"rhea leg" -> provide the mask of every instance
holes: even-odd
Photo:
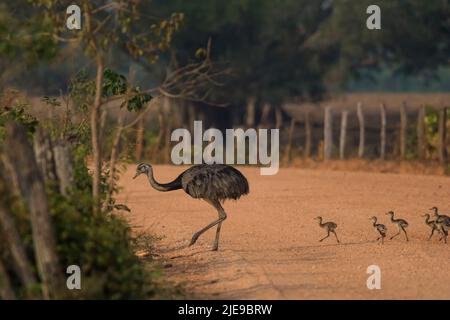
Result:
[[[218,201],[208,200],[204,199],[217,209],[219,215],[219,219],[211,223],[205,227],[195,233],[194,234],[189,245],[193,245],[204,232],[205,232],[216,225],[218,225],[216,232],[216,238],[214,243],[213,250],[217,250],[218,248],[219,237],[220,235],[221,224],[226,218],[226,214],[222,207]]]
[[[328,235],[323,238],[319,240],[319,242],[323,242],[322,241],[330,236],[330,232],[328,229],[327,234]]]
[[[406,230],[405,231],[404,227],[401,227],[401,229],[404,233],[406,238],[406,241],[409,241]]]
[[[335,235],[337,242],[337,243],[341,243],[340,242],[338,238],[335,230],[330,231],[333,232],[334,236]]]
[[[437,228],[433,227],[430,235],[428,239],[428,241],[431,239],[436,229]]]
[[[391,240],[400,234],[401,231],[400,227],[398,231],[394,236],[393,236],[389,239]]]

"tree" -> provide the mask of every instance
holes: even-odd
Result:
[[[95,208],[100,209],[100,182],[102,163],[99,121],[100,117],[100,110],[105,98],[103,89],[105,66],[109,55],[113,49],[121,48],[125,49],[134,56],[145,56],[148,61],[155,62],[160,52],[167,49],[170,44],[173,33],[179,29],[183,18],[183,14],[175,13],[166,19],[143,17],[140,9],[141,1],[89,1],[85,0],[81,2],[84,26],[80,31],[74,32],[66,29],[65,22],[66,16],[61,14],[70,5],[72,1],[34,0],[37,10],[36,14],[40,16],[45,20],[51,21],[52,29],[46,35],[55,42],[77,42],[89,58],[93,60],[96,66],[95,86],[94,97],[92,103],[90,120],[91,128],[91,140],[93,159],[93,195],[96,200]],[[119,91],[111,92],[115,95],[124,95],[126,90],[126,80],[116,77],[116,80],[123,80],[124,84],[120,87],[118,83],[114,84]],[[136,22],[143,19],[149,22],[143,30]]]

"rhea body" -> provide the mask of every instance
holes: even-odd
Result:
[[[433,207],[429,209],[432,210],[434,214],[435,218],[435,223],[442,236],[440,240],[444,239],[444,242],[447,243],[448,232],[450,229],[450,217],[446,215],[439,214],[439,211],[437,207]]]
[[[318,241],[321,242],[330,236],[330,233],[333,233],[335,236],[338,243],[340,243],[336,233],[337,224],[333,222],[323,222],[323,218],[320,216],[319,216],[314,219],[317,220],[318,220],[319,224],[320,227],[325,229],[327,232],[327,236],[326,236]]]
[[[406,229],[408,226],[409,225],[407,221],[403,219],[395,219],[394,216],[394,212],[392,211],[387,212],[389,213],[385,213],[390,216],[390,218],[391,222],[397,225],[399,230],[397,231],[399,232],[390,238],[391,240],[397,236],[402,232],[405,234],[406,240],[407,241],[409,241],[407,234]]]
[[[432,237],[436,231],[439,233],[441,233],[441,229],[439,225],[440,224],[437,224],[435,220],[430,220],[431,218],[430,214],[426,214],[421,217],[425,217],[425,224],[431,228],[431,233],[429,237],[428,236],[428,241],[431,240]]]
[[[155,180],[153,173],[153,169],[150,164],[142,163],[137,166],[136,173],[133,179],[142,174],[146,175],[151,186],[158,191],[165,192],[182,189],[193,198],[198,199],[203,199],[215,208],[218,213],[218,219],[214,221],[195,233],[192,237],[190,245],[195,244],[198,239],[204,232],[217,225],[216,234],[212,249],[218,250],[221,226],[227,215],[221,204],[226,200],[231,199],[236,200],[249,193],[249,185],[247,180],[243,174],[238,170],[230,166],[222,164],[205,164],[195,165],[184,171],[174,181],[167,183],[160,183]]]
[[[384,243],[384,239],[386,236],[387,229],[385,225],[377,223],[377,217],[374,216],[369,219],[373,221],[373,226],[379,234],[380,235],[377,239],[378,242],[381,238],[381,242],[382,244]]]

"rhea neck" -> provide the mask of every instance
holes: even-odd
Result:
[[[372,218],[373,222],[373,226],[376,226],[377,224],[377,218],[375,217]]]
[[[425,220],[426,224],[430,224],[433,223],[429,221],[430,219],[430,215],[429,214],[425,214],[424,216],[426,219]]]
[[[396,222],[397,220],[398,219],[394,219],[394,213],[387,213],[390,215],[390,219],[392,222]]]
[[[151,186],[155,189],[159,191],[164,192],[180,189],[181,189],[181,183],[179,178],[178,180],[178,178],[173,181],[166,184],[162,184],[156,181],[153,174],[153,169],[149,168],[146,173],[149,182]]]
[[[320,226],[321,226],[325,225],[322,223],[323,218],[322,220],[322,217],[318,217],[317,219]]]

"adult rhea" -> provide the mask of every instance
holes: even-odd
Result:
[[[202,234],[211,228],[217,225],[216,235],[212,250],[218,250],[221,225],[227,216],[221,204],[228,199],[236,200],[249,193],[249,187],[248,182],[244,175],[236,169],[230,166],[222,164],[205,164],[195,165],[186,170],[182,173],[173,181],[165,184],[158,183],[153,176],[153,169],[150,164],[142,163],[137,166],[134,179],[141,174],[146,174],[150,184],[156,190],[164,192],[182,189],[193,198],[204,200],[213,206],[218,212],[219,218],[197,232],[193,236],[189,246],[194,244]]]

